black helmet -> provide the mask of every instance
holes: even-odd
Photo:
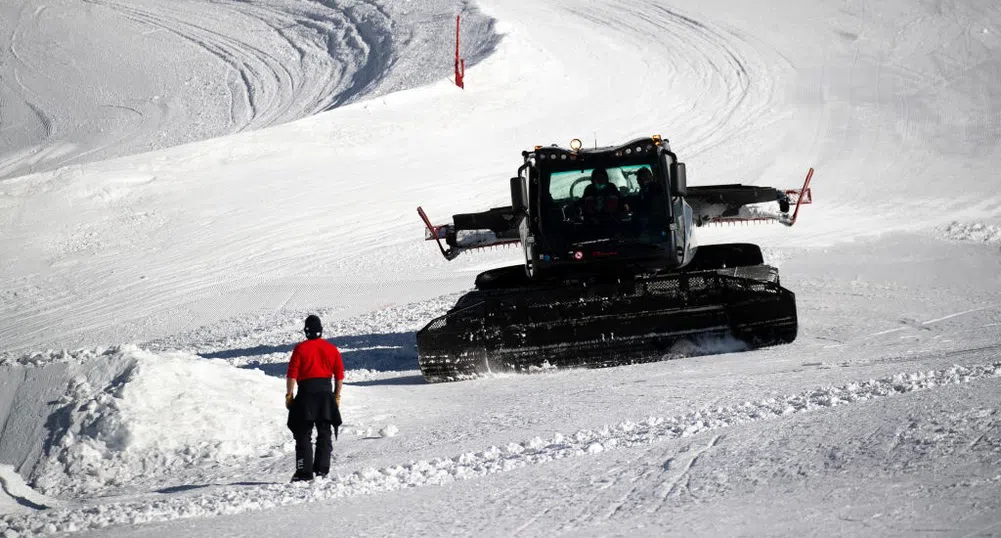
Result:
[[[313,339],[320,338],[323,330],[321,321],[319,317],[315,315],[310,315],[305,319],[304,332],[308,339]]]

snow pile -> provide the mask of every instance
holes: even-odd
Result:
[[[770,203],[768,204],[762,204],[743,206],[738,211],[738,217],[746,219],[772,219],[780,221],[790,215],[781,213],[778,203]],[[792,207],[790,211],[794,210],[795,206]]]
[[[1001,242],[1001,226],[982,223],[962,223],[954,221],[941,229],[947,239],[958,241],[976,242],[997,244]]]
[[[235,490],[226,490],[187,497],[172,497],[153,501],[143,500],[70,509],[55,509],[26,516],[9,514],[0,519],[0,532],[47,533],[83,530],[122,524],[135,524],[184,518],[232,514],[293,504],[447,483],[574,457],[583,457],[614,449],[641,446],[705,433],[740,424],[776,419],[793,414],[813,411],[948,385],[1001,377],[1000,362],[969,367],[955,366],[944,370],[898,374],[880,379],[853,383],[837,387],[824,387],[795,394],[732,406],[701,410],[670,418],[650,417],[639,422],[625,422],[612,426],[583,430],[567,435],[558,433],[548,439],[534,438],[518,443],[509,443],[503,447],[491,446],[481,452],[469,452],[456,456],[360,470],[307,484],[274,484]]]
[[[132,346],[125,346],[115,353],[128,365],[108,384],[94,385],[84,376],[75,377],[59,401],[59,428],[51,432],[52,444],[34,479],[35,488],[49,495],[83,494],[123,485],[137,478],[164,477],[179,469],[242,458],[255,458],[280,452],[285,441],[281,382],[255,370],[236,369],[222,361],[208,360],[185,353],[154,354]]]
[[[498,239],[495,233],[489,230],[459,230],[456,235],[456,242],[457,246],[467,248],[474,248],[497,243]]]

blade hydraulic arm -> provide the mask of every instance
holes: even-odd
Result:
[[[776,221],[791,227],[798,217],[800,206],[812,203],[812,193],[809,186],[815,169],[810,168],[802,189],[781,190],[769,187],[750,186],[737,184],[696,187],[688,187],[686,198],[693,210],[695,222],[699,225],[744,222]],[[755,208],[755,204],[778,203],[778,212]]]
[[[424,239],[436,241],[444,257],[450,261],[466,250],[516,243],[520,241],[519,228],[520,219],[510,207],[494,208],[484,212],[453,215],[453,223],[438,225],[433,225],[422,208],[418,206],[417,210],[426,227]]]

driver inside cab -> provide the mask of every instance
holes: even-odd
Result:
[[[583,209],[585,215],[608,214],[613,214],[618,211],[620,193],[617,187],[609,181],[609,176],[607,172],[604,168],[595,168],[591,175],[591,183],[585,189],[583,193]]]

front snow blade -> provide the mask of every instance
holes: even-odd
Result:
[[[708,341],[732,339],[753,348],[792,342],[798,330],[794,294],[778,285],[778,270],[764,265],[657,277],[636,281],[584,285],[578,284],[547,288],[524,288],[470,292],[447,314],[434,320],[416,334],[419,362],[424,377],[431,382],[464,379],[487,373],[570,367],[602,367],[663,360],[677,356],[671,352],[673,345],[686,340],[698,345]]]

